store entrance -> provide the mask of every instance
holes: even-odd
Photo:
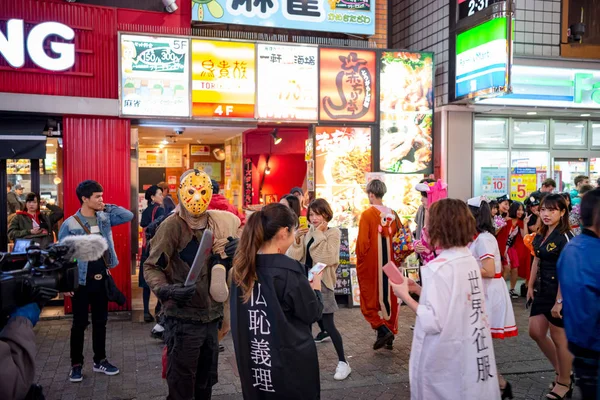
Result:
[[[574,181],[575,177],[582,175],[589,176],[589,167],[587,158],[567,158],[557,157],[553,159],[553,177],[558,185],[557,190],[561,192],[569,192],[575,188]]]

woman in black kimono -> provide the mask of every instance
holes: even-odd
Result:
[[[248,400],[263,399],[312,400],[320,398],[320,387],[319,368],[316,346],[311,334],[311,324],[321,318],[323,307],[320,290],[321,278],[317,275],[311,283],[306,279],[304,265],[284,255],[294,240],[298,219],[290,209],[282,204],[274,203],[251,215],[243,232],[233,263],[233,282],[231,296],[231,328],[244,399]]]
[[[571,396],[573,388],[573,379],[571,373],[573,358],[568,348],[567,337],[564,328],[562,309],[562,296],[557,271],[557,263],[563,249],[573,237],[570,228],[568,206],[565,199],[559,194],[550,194],[541,201],[540,214],[543,224],[533,242],[535,257],[532,267],[528,287],[527,298],[528,304],[532,301],[531,312],[529,322],[529,334],[536,342],[544,354],[553,365],[557,376],[548,398],[558,400]],[[539,288],[534,288],[537,280]],[[547,334],[550,329],[550,338]]]

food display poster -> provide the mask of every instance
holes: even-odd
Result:
[[[433,84],[434,67],[433,62],[433,53],[425,52],[401,52],[383,51],[380,58],[380,170],[384,172],[403,174],[429,174],[433,172],[433,111],[434,107]]]
[[[350,269],[351,277],[351,281],[352,299],[352,303],[354,307],[359,307],[360,305],[360,288],[358,280],[356,268],[352,268]]]
[[[155,147],[139,147],[139,168],[166,168],[166,154],[165,150]]]
[[[255,119],[255,43],[223,41],[192,40],[192,116],[204,118],[241,119]]]
[[[193,0],[192,5],[192,20],[203,22],[257,26],[298,30],[319,31],[360,35],[375,35],[376,10],[376,0]]]
[[[167,116],[190,117],[189,92],[189,39],[183,38],[144,36],[121,34],[120,39],[121,56],[120,60],[121,82],[121,115],[150,116]]]
[[[334,290],[335,295],[351,295],[350,267],[351,269],[350,260],[350,253],[348,229],[342,227],[341,231],[340,254],[340,259],[339,266],[336,271],[336,282]]]
[[[315,161],[311,160],[306,162],[307,166],[307,191],[311,192],[315,190],[315,169],[314,162]]]
[[[301,46],[270,44],[257,44],[257,115],[260,120],[307,121],[316,121],[318,116],[318,46]]]
[[[374,123],[376,119],[376,89],[375,82],[377,73],[376,64],[377,55],[375,51],[363,50],[326,48],[320,48],[319,85],[320,94],[319,101],[320,106],[319,121]]]
[[[191,145],[191,155],[194,156],[210,156],[210,152],[211,150],[210,146],[206,145]]]
[[[213,179],[218,182],[222,182],[221,166],[221,162],[194,162],[194,169],[203,171],[207,174]]]
[[[524,202],[528,195],[537,190],[537,173],[536,168],[512,168],[511,173],[511,187],[510,194],[512,200],[517,201]]]
[[[490,199],[494,199],[507,193],[508,189],[508,168],[488,167],[481,167],[481,176],[482,194]]]
[[[252,205],[253,200],[252,197],[253,197],[252,180],[253,164],[251,158],[244,158],[244,168],[243,172],[244,176],[243,181],[243,205],[246,206]]]
[[[168,148],[170,149],[166,149],[166,166],[169,168],[181,168],[183,165],[183,149],[179,148]]]

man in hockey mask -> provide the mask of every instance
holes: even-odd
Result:
[[[174,212],[161,223],[150,244],[150,253],[144,267],[144,276],[150,287],[162,302],[165,319],[165,340],[167,347],[167,381],[169,388],[168,399],[210,399],[213,385],[217,384],[218,348],[218,328],[223,319],[224,301],[228,298],[227,275],[236,247],[240,221],[238,217],[225,211],[207,211],[212,195],[212,186],[210,178],[206,173],[196,170],[188,170],[182,175],[178,192],[179,205]],[[183,286],[198,250],[205,229],[210,229],[214,236],[211,259],[200,274],[195,286]]]

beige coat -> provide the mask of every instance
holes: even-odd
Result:
[[[317,263],[321,262],[327,265],[322,274],[322,283],[329,289],[334,290],[336,281],[336,271],[339,265],[340,251],[341,233],[338,228],[328,228],[324,233],[311,226],[309,232],[304,236],[299,244],[295,241],[287,252],[288,256],[298,261],[304,265],[306,261],[306,248],[312,237],[315,239],[310,248],[310,252],[313,262],[313,266]]]

